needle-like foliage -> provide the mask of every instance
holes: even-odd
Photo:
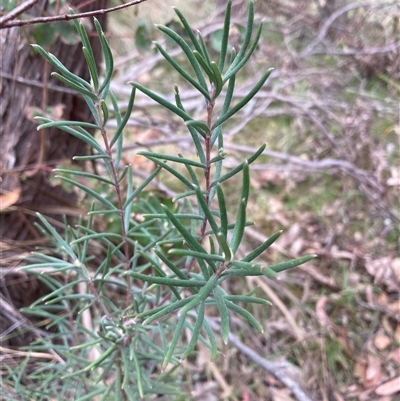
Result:
[[[158,24],[158,29],[175,42],[187,58],[189,69],[173,58],[156,42],[156,48],[171,66],[204,97],[206,116],[205,121],[199,121],[185,111],[176,85],[173,89],[176,105],[163,96],[137,82],[130,82],[132,90],[125,114],[121,112],[110,86],[113,74],[113,55],[100,25],[95,19],[95,26],[104,56],[105,66],[104,77],[100,77],[84,25],[76,21],[91,79],[89,83],[72,73],[54,56],[38,45],[33,45],[34,49],[47,60],[56,71],[52,74],[62,82],[80,93],[92,112],[94,124],[74,121],[54,121],[39,117],[41,124],[38,129],[57,127],[79,138],[92,149],[92,155],[78,158],[97,163],[102,172],[84,172],[68,169],[57,169],[59,179],[83,191],[93,201],[88,220],[83,219],[74,227],[66,226],[64,236],[54,229],[43,216],[39,215],[42,230],[54,243],[53,256],[39,252],[33,255],[24,270],[37,274],[50,287],[50,292],[29,308],[29,314],[46,318],[61,340],[52,342],[50,337],[37,342],[31,349],[54,348],[60,359],[70,361],[61,368],[60,363],[43,369],[35,376],[44,378],[49,369],[58,380],[57,389],[57,396],[67,400],[73,392],[75,401],[89,398],[142,400],[147,394],[178,393],[177,389],[163,371],[190,355],[200,340],[210,349],[213,359],[217,352],[216,336],[207,320],[207,309],[216,306],[220,316],[220,331],[223,342],[228,343],[231,314],[237,314],[257,330],[264,331],[263,325],[246,309],[238,304],[255,303],[264,304],[268,301],[247,295],[230,295],[221,286],[223,281],[236,277],[262,275],[272,278],[278,273],[310,260],[314,254],[274,265],[253,263],[280,235],[280,231],[243,257],[240,251],[245,235],[250,187],[251,165],[265,149],[265,144],[254,154],[229,171],[224,170],[224,141],[223,126],[257,94],[273,70],[267,67],[258,82],[243,99],[231,105],[236,76],[250,58],[260,39],[261,25],[253,38],[254,18],[254,3],[250,0],[247,24],[244,40],[238,52],[228,50],[231,3],[227,5],[220,51],[215,62],[201,34],[195,34],[181,12],[175,8],[188,40],[170,28]],[[138,183],[131,166],[121,167],[124,130],[134,107],[135,91],[141,91],[182,120],[182,127],[187,127],[193,139],[193,158],[148,151],[139,153],[159,166],[148,178]],[[162,169],[181,184],[182,192],[175,197],[175,203],[149,195],[146,189]],[[237,212],[233,217],[228,209],[222,184],[237,175],[242,175]],[[105,220],[112,217],[118,221],[117,229],[99,230],[93,222],[102,215]],[[111,115],[117,120],[118,126],[113,135],[109,134],[106,124]],[[105,251],[100,262],[91,252],[93,241]],[[84,318],[89,310],[93,318],[94,330],[89,330]],[[89,130],[97,130],[101,133],[102,144],[94,139]],[[110,295],[117,290],[126,297],[123,303]],[[183,331],[192,333],[190,338],[181,343]],[[134,212],[144,216],[140,222],[132,217]],[[218,109],[216,103],[218,98],[222,108]],[[40,388],[35,399],[41,399]]]

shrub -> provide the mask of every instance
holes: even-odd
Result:
[[[46,328],[53,333],[31,343],[29,351],[52,351],[58,355],[53,363],[36,363],[36,369],[25,378],[36,386],[21,386],[21,375],[14,373],[17,393],[38,400],[52,398],[82,400],[101,395],[100,399],[135,400],[157,394],[180,394],[179,384],[173,374],[177,364],[193,352],[199,340],[208,347],[213,359],[217,354],[217,340],[206,314],[208,307],[217,307],[220,317],[220,334],[224,343],[228,343],[231,313],[238,314],[259,331],[263,331],[262,325],[241,304],[251,303],[268,304],[266,300],[255,297],[252,293],[241,295],[227,294],[221,283],[232,278],[259,275],[273,278],[279,272],[299,265],[315,257],[310,255],[271,266],[265,266],[254,261],[280,236],[280,230],[243,258],[239,252],[246,226],[251,225],[246,216],[250,187],[250,166],[263,152],[265,145],[249,158],[230,170],[224,168],[224,144],[223,125],[253,98],[271,74],[272,69],[267,69],[252,90],[235,105],[231,105],[236,76],[252,55],[260,39],[262,24],[257,29],[253,39],[254,5],[250,1],[247,26],[239,52],[228,48],[230,21],[230,2],[227,6],[218,62],[214,62],[200,33],[197,37],[180,11],[175,9],[189,41],[165,25],[157,27],[183,50],[190,68],[175,60],[156,42],[156,47],[170,65],[204,97],[205,121],[196,120],[186,112],[176,84],[174,88],[175,103],[136,82],[129,82],[132,88],[127,109],[122,111],[110,88],[113,71],[113,56],[100,24],[94,21],[105,59],[105,77],[100,77],[84,25],[75,19],[75,25],[82,41],[83,51],[91,76],[91,82],[87,82],[70,72],[53,56],[38,45],[32,45],[57,71],[53,75],[82,95],[93,115],[93,123],[78,121],[54,121],[40,116],[40,129],[55,127],[79,138],[93,149],[93,154],[74,158],[78,160],[95,162],[98,166],[95,172],[67,169],[56,169],[61,180],[83,191],[92,201],[87,218],[81,218],[73,228],[65,224],[63,234],[56,230],[43,216],[39,215],[42,231],[54,245],[50,253],[43,250],[33,254],[24,270],[37,275],[49,288],[50,293],[37,300],[26,312],[49,320]],[[134,106],[135,93],[139,90],[184,121],[193,141],[193,158],[145,151],[139,153],[156,164],[157,168],[143,182],[137,183],[131,166],[122,166],[123,134]],[[172,201],[152,194],[148,187],[162,169],[172,175],[182,190]],[[239,173],[242,181],[235,218],[228,213],[223,185]],[[119,223],[105,230],[96,229],[95,220],[115,218]],[[107,121],[111,115],[117,120],[118,128],[111,134],[107,129]],[[180,340],[185,329],[192,333],[190,340],[181,345]],[[91,129],[101,133],[102,145],[91,135]],[[93,249],[101,249],[101,257]]]

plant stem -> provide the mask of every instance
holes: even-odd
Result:
[[[215,88],[213,84],[211,87],[210,96],[212,100],[209,102],[207,102],[207,125],[209,130],[205,138],[205,150],[206,166],[204,170],[205,179],[206,183],[206,202],[209,206],[210,199],[211,179],[210,181],[211,167],[211,134],[212,120],[213,112],[215,104],[215,100],[214,96],[215,94]],[[207,226],[207,219],[205,216],[204,218],[201,230],[201,238],[200,243],[204,239]]]
[[[122,240],[124,244],[123,247],[125,258],[125,270],[129,272],[130,265],[130,261],[129,248],[127,238],[127,228],[125,227],[124,214],[124,205],[121,192],[121,189],[114,161],[112,157],[112,150],[109,144],[108,138],[104,127],[103,125],[101,132],[107,154],[110,158],[110,162],[112,174],[112,178],[115,187],[119,209],[119,213],[121,224]],[[132,296],[131,295],[131,278],[128,274],[127,278],[128,282],[127,284],[126,307],[128,307],[131,303]],[[101,115],[101,110],[99,110],[99,115]]]

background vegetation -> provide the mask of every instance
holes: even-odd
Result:
[[[366,3],[342,1],[280,1],[256,2],[256,18],[265,20],[261,43],[236,94],[239,98],[256,80],[266,60],[275,69],[269,82],[228,129],[226,146],[232,159],[241,159],[253,151],[260,138],[268,143],[263,160],[253,167],[254,177],[250,212],[257,225],[246,230],[249,246],[260,243],[271,230],[285,229],[274,250],[263,256],[269,261],[279,260],[283,255],[295,257],[305,252],[321,255],[316,261],[282,275],[277,283],[255,279],[239,280],[236,288],[259,286],[258,293],[273,301],[275,308],[254,310],[267,327],[265,335],[256,337],[238,322],[237,332],[244,343],[268,359],[290,361],[297,367],[293,372],[317,400],[397,399],[399,378],[395,376],[400,360],[399,290],[400,270],[399,245],[399,134],[398,100],[400,92],[399,24],[398,5],[389,1]],[[243,357],[238,350],[228,345],[224,357],[212,365],[200,351],[196,360],[189,360],[186,365],[191,389],[198,399],[251,399],[291,400],[290,391]],[[167,93],[176,77],[159,65],[159,56],[144,46],[132,49],[131,16],[115,14],[111,22],[120,71],[115,81],[122,83],[134,77]],[[176,121],[168,121],[165,115],[155,116],[152,104],[139,98],[138,102],[149,115],[135,115],[132,120],[132,145],[127,147],[127,157],[143,169],[142,160],[134,156],[134,150],[143,147],[178,147],[187,153],[185,134]],[[177,2],[209,42],[218,41],[222,21],[223,1],[217,9],[214,2],[194,2],[189,5]],[[139,29],[147,29],[145,37],[160,40],[152,26],[156,22],[175,24],[168,2],[159,2],[157,7],[149,3],[139,8],[135,21]],[[237,31],[230,39],[233,45],[240,39],[245,2],[234,2]],[[188,88],[181,93],[188,107],[202,112],[197,99]],[[174,190],[168,181],[160,180],[159,189],[173,196]],[[231,185],[232,195],[237,189]]]

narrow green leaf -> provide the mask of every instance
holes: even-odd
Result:
[[[215,80],[214,81],[215,86],[216,90],[214,96],[215,99],[221,92],[223,87],[223,84],[222,77],[217,65],[213,60],[211,63],[211,67],[213,71]]]
[[[222,73],[224,68],[226,56],[229,37],[230,24],[231,12],[231,0],[229,0],[226,6],[225,16],[224,21],[223,34],[222,39],[219,59],[218,64],[219,71]]]
[[[94,190],[79,182],[62,176],[56,176],[56,178],[59,178],[81,189],[103,204],[111,210],[113,210],[118,211],[118,210],[114,204],[99,194]]]
[[[190,38],[196,50],[201,53],[202,49],[199,42],[193,32],[193,31],[190,26],[186,19],[177,7],[172,7],[184,26],[186,32]]]
[[[225,75],[229,73],[231,70],[235,68],[240,61],[244,56],[247,50],[247,48],[250,42],[253,30],[254,20],[254,1],[252,0],[249,3],[248,17],[244,40],[237,56],[233,62],[232,62]]]
[[[116,350],[117,346],[117,344],[113,344],[107,349],[106,349],[104,353],[96,360],[90,364],[85,367],[84,370],[86,372],[93,369],[93,368],[97,367],[105,360]]]
[[[210,160],[210,164],[212,164],[225,160],[226,153],[222,153],[224,154],[219,154],[219,155],[214,157]]]
[[[307,255],[285,262],[284,262],[270,266],[268,267],[272,270],[277,273],[297,266],[307,262],[317,257],[317,255],[313,254],[309,254],[311,255]]]
[[[155,219],[149,219],[139,224],[138,225],[135,221],[133,227],[130,228],[128,232],[127,230],[128,241],[129,240],[131,239],[129,237],[133,236],[137,236],[141,235],[137,233],[135,235],[134,233],[142,230],[148,226],[154,226]],[[145,235],[148,239],[149,234],[147,231]]]
[[[206,162],[205,154],[202,145],[198,136],[198,132],[192,127],[189,125],[187,126],[191,136],[196,149],[196,151],[201,163],[205,164]],[[185,110],[181,101],[180,95],[179,93],[179,89],[177,85],[174,85],[174,91],[175,101],[178,108],[185,112]]]
[[[121,352],[122,367],[123,373],[123,380],[121,386],[122,390],[123,389],[127,386],[128,380],[130,376],[129,371],[129,367],[131,364],[132,358],[128,358],[128,354],[125,349]],[[129,346],[130,354],[135,351],[132,347],[132,343],[130,343],[130,348]]]
[[[110,143],[111,148],[112,147],[118,139],[122,133],[131,115],[135,99],[136,89],[133,85],[132,90],[129,99],[127,108],[125,112],[125,114],[122,120],[118,125],[117,131],[115,133]]]
[[[234,89],[235,85],[236,76],[234,74],[230,79],[228,85],[223,105],[220,112],[220,116],[222,116],[226,114],[230,106],[233,96]],[[222,125],[219,125],[217,128],[213,129],[212,137],[211,138],[211,142],[212,146],[213,146],[218,137],[219,141],[219,149],[223,148],[223,144]]]
[[[37,216],[40,220],[48,232],[53,236],[57,243],[59,247],[63,249],[72,259],[74,262],[77,261],[77,257],[73,251],[70,246],[60,235],[52,226],[40,213],[36,213]]]
[[[139,254],[150,262],[150,263],[155,270],[155,273],[160,277],[165,277],[167,276],[165,272],[162,269],[156,259],[151,256],[148,252],[144,252],[139,250]],[[182,299],[179,293],[174,287],[175,286],[169,286],[170,289],[178,300]]]
[[[86,60],[87,60],[94,88],[98,91],[98,74],[96,62],[90,41],[83,23],[79,19],[74,19],[74,23],[77,30],[81,38],[83,45],[83,47],[87,53],[85,56]]]
[[[41,302],[46,302],[52,299],[53,299],[60,294],[64,293],[68,290],[82,283],[86,282],[86,280],[84,279],[77,279],[79,280],[74,280],[71,282],[62,286],[59,288],[52,291],[51,293],[44,296],[36,300],[36,303],[39,299],[40,301]]]
[[[236,261],[234,260],[231,262],[232,266],[228,270],[224,271],[222,275],[224,278],[231,277],[239,277],[254,276],[258,276],[262,275],[262,266],[259,264],[254,264],[246,262]]]
[[[219,228],[206,201],[202,193],[202,192],[198,186],[196,186],[195,189],[197,198],[199,205],[211,227],[211,228],[216,236],[219,232]]]
[[[168,254],[180,256],[190,256],[195,258],[202,259],[208,261],[223,262],[224,258],[222,256],[214,254],[207,254],[190,250],[184,249],[172,249],[168,251]]]
[[[93,300],[95,299],[94,295],[90,294],[62,294],[61,296],[53,298],[46,302],[45,301],[45,305],[50,305],[59,303],[63,303],[70,300],[76,300],[74,299],[90,302],[88,301]],[[91,276],[89,276],[85,278],[87,279]]]
[[[242,261],[249,262],[250,262],[260,255],[274,243],[279,237],[283,231],[284,230],[279,230],[271,236],[262,244],[242,259]]]
[[[176,310],[182,307],[194,299],[196,294],[186,297],[188,298],[181,299],[177,301],[172,302],[166,306],[164,305],[147,310],[138,314],[136,318],[142,319],[142,318],[150,315],[150,317],[144,320],[142,323],[143,326],[147,325],[158,319],[159,319]]]
[[[226,114],[220,116],[216,123],[211,128],[214,129],[223,123],[230,118],[235,114],[249,102],[261,88],[272,72],[274,68],[270,68],[264,73],[260,79],[247,95],[227,112]]]
[[[135,272],[130,271],[128,274],[132,277],[140,280],[146,282],[163,285],[189,288],[192,287],[201,287],[205,285],[207,281],[191,280],[182,280],[173,278],[161,277],[155,277]]]
[[[216,250],[214,241],[212,236],[211,235],[207,238],[209,239],[210,247],[210,254],[216,254],[217,252]]]
[[[199,292],[192,301],[185,305],[182,309],[182,313],[185,314],[190,310],[196,307],[208,297],[211,293],[217,284],[219,277],[217,274],[213,274],[210,278],[205,284],[199,291]]]
[[[114,69],[114,63],[112,53],[99,21],[95,18],[93,18],[94,25],[98,35],[103,53],[104,60],[105,64],[105,76],[103,82],[100,87],[98,92],[102,93],[102,98],[105,98],[107,89],[109,86],[110,82]]]
[[[217,195],[219,208],[220,212],[221,232],[222,235],[226,238],[227,238],[228,228],[228,219],[227,214],[226,203],[222,187],[219,183],[216,185],[217,191]]]
[[[186,164],[204,169],[206,167],[204,164],[188,159],[184,158],[180,156],[175,156],[164,154],[153,152],[144,151],[140,151],[136,153],[139,155],[142,155],[146,157],[158,158],[159,159],[171,161],[179,163]]]
[[[211,350],[211,358],[213,361],[216,357],[217,353],[217,344],[215,336],[207,320],[208,319],[204,319],[203,324],[203,326],[206,332],[210,342]]]
[[[104,393],[105,389],[104,387],[99,387],[101,388],[97,388],[93,391],[81,397],[75,399],[75,401],[84,401],[96,399],[96,396],[100,394]]]
[[[176,327],[169,347],[165,356],[162,366],[162,371],[164,371],[170,360],[172,356],[177,344],[183,330],[186,317],[186,313],[182,313],[179,319]]]
[[[174,204],[177,200],[191,196],[196,194],[196,191],[192,190],[190,191],[186,191],[180,194],[176,195],[172,198],[172,202],[174,202]]]
[[[185,164],[185,166],[188,171],[192,181],[195,186],[199,187],[200,185],[199,181],[198,180],[197,176],[194,171],[194,170],[191,165],[187,164]],[[190,209],[192,205],[191,204],[188,200],[187,198],[186,200],[188,204],[188,206]],[[183,156],[179,154],[179,157],[181,157]],[[203,217],[202,215],[201,217]]]
[[[246,319],[252,326],[262,333],[264,333],[264,329],[261,325],[252,314],[245,309],[237,305],[230,301],[228,301],[225,297],[225,300],[226,306],[234,312],[240,315]]]
[[[183,213],[176,213],[174,214],[177,219],[181,219],[198,220],[200,221],[204,219],[200,216],[195,214]],[[145,213],[144,215],[143,213],[143,217],[148,218],[153,218],[169,220],[167,216],[164,214],[149,213]]]
[[[97,338],[92,341],[85,342],[82,344],[77,345],[73,346],[70,347],[70,350],[78,350],[94,346],[104,341],[102,338]]]
[[[96,91],[98,90],[99,83],[98,79],[97,68],[94,59],[92,58],[93,54],[84,46],[82,49],[85,58],[88,66],[93,86]]]
[[[162,25],[156,25],[158,29],[167,35],[177,43],[181,47],[188,59],[194,70],[198,80],[201,86],[207,91],[207,85],[197,60],[189,46],[184,40],[184,39],[175,32],[169,28]]]
[[[69,80],[79,84],[90,91],[92,89],[90,84],[83,79],[76,75],[70,72],[56,57],[50,53],[46,52],[41,46],[36,44],[32,44],[31,47],[38,53],[43,57],[52,65],[68,78]]]
[[[224,254],[224,259],[225,263],[229,264],[231,261],[233,257],[232,249],[228,246],[227,239],[221,232],[217,234],[217,239],[221,247]]]
[[[208,66],[211,66],[211,59],[206,46],[205,43],[204,39],[201,33],[198,29],[197,32],[199,38],[199,42],[201,47],[201,51],[200,53],[203,58]]]
[[[134,363],[138,389],[139,395],[143,400],[144,397],[143,385],[142,380],[142,370],[137,356],[133,344],[132,346],[132,359]],[[124,353],[123,351],[122,354]]]
[[[192,337],[186,349],[182,355],[181,357],[181,361],[185,359],[193,350],[199,338],[201,330],[203,326],[204,318],[204,313],[205,305],[203,301],[199,306],[197,312],[197,316],[195,325],[192,333]]]
[[[169,102],[164,98],[151,91],[138,83],[134,82],[129,82],[131,85],[135,87],[158,103],[171,111],[175,114],[181,117],[184,121],[188,121],[193,119],[187,114],[187,113],[181,110],[181,109]]]
[[[197,130],[197,131],[204,139],[209,133],[209,129],[207,125],[203,122],[194,120],[190,120],[185,122],[185,125],[189,127],[192,127]]]
[[[116,385],[117,380],[113,380],[115,381],[111,381],[111,383],[107,385],[106,389],[103,393],[102,397],[101,397],[100,401],[106,401],[110,399],[110,395]],[[109,360],[113,362],[109,364],[111,365],[109,366],[115,366],[115,360],[111,359]],[[110,369],[107,370],[106,367],[103,372],[103,374],[105,373],[109,373],[110,371]],[[102,375],[99,377],[98,383],[99,382],[104,379],[101,377]],[[118,397],[117,393],[116,395],[116,399],[122,399]],[[116,390],[116,392],[120,392],[120,388],[119,390]]]
[[[125,232],[129,231],[131,214],[132,210],[133,202],[132,202],[124,206],[124,214],[123,218],[124,230]],[[130,198],[133,192],[133,180],[132,167],[128,165],[128,173],[126,197]]]
[[[218,178],[217,180],[213,181],[212,185],[214,185],[218,183],[221,183],[232,177],[238,173],[243,169],[244,163],[242,163],[224,175]],[[263,144],[251,157],[246,160],[249,165],[255,161],[263,152],[265,150],[266,144]]]
[[[84,94],[82,94],[82,96],[89,108],[92,115],[94,119],[96,124],[101,127],[105,126],[104,125],[101,120],[100,115],[98,112],[97,105],[97,98],[95,102],[91,97],[90,97]]]
[[[96,130],[101,128],[98,125],[90,123],[83,122],[77,121],[66,121],[62,120],[60,121],[56,121],[50,120],[46,118],[38,116],[39,117],[35,117],[35,119],[44,121],[48,121],[38,126],[38,129],[42,129],[53,128],[57,127],[58,128],[65,126],[70,126],[85,127],[90,129],[94,129]],[[90,134],[86,131],[89,136]]]
[[[113,182],[103,177],[96,174],[86,172],[77,170],[64,169],[60,168],[55,168],[57,169],[53,169],[53,172],[60,173],[64,173],[72,175],[87,177],[99,181],[115,186]]]
[[[241,198],[237,215],[236,220],[235,226],[230,244],[230,248],[231,248],[234,255],[238,249],[242,239],[244,231],[246,220],[247,201],[248,201],[250,181],[249,170],[249,166],[247,160],[243,163],[243,177]]]
[[[65,84],[70,87],[74,89],[83,95],[85,95],[95,101],[97,100],[97,96],[85,88],[71,80],[56,72],[51,73],[51,75]]]
[[[180,233],[190,248],[191,249],[195,251],[207,254],[205,250],[193,235],[181,224],[179,220],[175,218],[174,214],[169,210],[167,206],[163,205],[161,205],[161,206],[166,214],[170,219],[171,222],[176,228]]]
[[[149,156],[147,156],[148,159],[155,162],[157,164],[169,172],[173,175],[181,182],[191,189],[193,188],[193,185],[188,179],[166,163],[156,158]]]
[[[147,179],[142,182],[133,192],[127,199],[124,204],[124,208],[131,203],[136,196],[141,193],[146,186],[151,182],[153,181],[153,180],[157,175],[161,169],[161,167],[157,167],[157,169],[152,172]]]
[[[224,75],[223,79],[223,83],[225,83],[234,75],[247,63],[257,46],[259,42],[261,35],[263,23],[261,22],[260,26],[258,28],[256,36],[249,50],[245,56],[237,63],[237,65]]]
[[[224,297],[228,300],[232,302],[236,302],[253,303],[267,305],[271,305],[273,304],[269,301],[262,298],[255,297],[251,296],[241,295],[227,295]]]
[[[77,129],[71,128],[67,126],[60,125],[58,126],[57,126],[60,130],[64,131],[80,139],[86,143],[93,148],[97,150],[100,154],[104,154],[104,157],[108,157],[104,152],[104,151],[97,141],[88,132],[84,130],[78,131]],[[51,123],[49,122],[55,123],[57,123],[49,119],[41,117],[36,117],[37,120],[44,121],[47,123]],[[38,130],[43,128],[44,124],[42,124],[37,127]]]
[[[122,125],[122,119],[120,110],[117,99],[111,90],[109,90],[108,95],[111,101],[117,125],[117,130],[113,138],[110,143],[110,147],[113,147],[114,143],[117,142],[116,152],[115,155],[114,160],[116,171],[118,169],[122,155],[123,135],[121,135],[125,126],[126,122]],[[130,114],[133,104],[134,92],[136,89],[132,86],[132,91],[128,103],[128,107],[127,114],[125,114],[125,117]],[[120,177],[118,182],[120,182],[128,170],[125,168],[121,176]]]
[[[217,286],[214,289],[214,297],[220,314],[221,320],[221,336],[224,343],[226,344],[228,343],[230,328],[230,323],[229,312],[225,302],[225,295],[221,287]]]
[[[94,154],[94,155],[76,156],[75,155],[72,159],[74,160],[81,161],[95,160],[102,159],[110,159],[110,156],[106,154]]]
[[[109,111],[106,103],[104,99],[101,99],[100,104],[101,109],[103,114],[103,118],[102,121],[105,126],[109,118]]]
[[[173,273],[179,278],[183,280],[188,280],[188,277],[176,266],[163,255],[160,251],[156,250],[155,251],[156,255],[160,258]]]
[[[89,234],[74,240],[71,242],[71,246],[76,244],[94,239],[113,238],[119,241],[122,241],[123,239],[122,235],[117,233],[109,232],[103,232],[99,233]]]
[[[188,73],[170,56],[168,54],[157,42],[153,42],[158,50],[163,56],[171,65],[182,77],[199,91],[206,99],[210,101],[210,96],[207,89],[206,89],[202,86]]]
[[[261,268],[261,273],[266,277],[272,280],[274,280],[276,277],[276,272],[274,271],[269,267],[265,267]]]
[[[208,64],[207,60],[204,59],[201,53],[200,54],[197,50],[193,50],[193,54],[197,60],[199,64],[209,78],[213,83],[215,80],[214,74],[212,69],[211,65]]]

